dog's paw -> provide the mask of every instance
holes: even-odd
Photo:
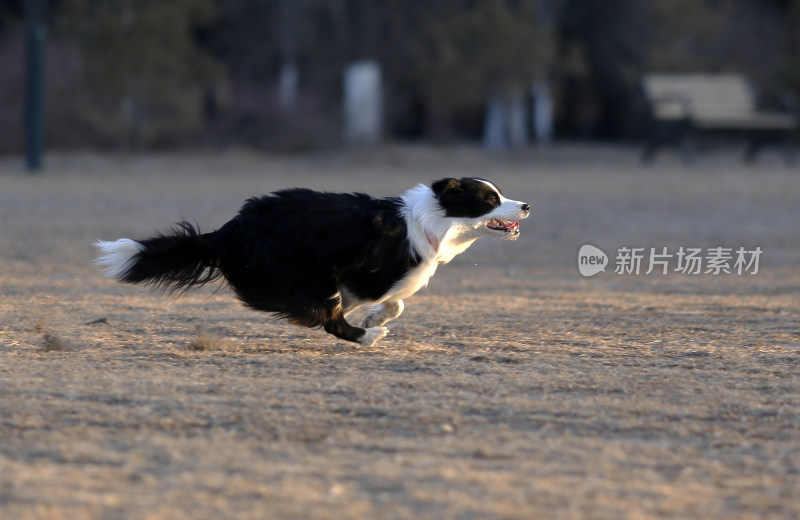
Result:
[[[386,320],[383,319],[383,315],[381,314],[379,315],[371,314],[364,318],[361,324],[361,327],[367,329],[378,327],[384,324]]]
[[[389,329],[385,327],[374,327],[365,329],[365,334],[358,339],[358,341],[361,345],[368,346],[373,346],[376,342],[385,337],[388,333]]]

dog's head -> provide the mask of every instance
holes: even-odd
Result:
[[[461,219],[463,225],[470,227],[477,231],[484,231],[488,234],[499,236],[509,239],[516,239],[520,233],[518,220],[526,218],[530,215],[530,205],[524,202],[508,199],[503,196],[499,188],[489,181],[477,178],[447,178],[436,181],[432,184],[431,188],[446,217]]]

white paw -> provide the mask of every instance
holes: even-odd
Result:
[[[364,346],[373,346],[376,342],[385,337],[388,333],[389,329],[385,327],[374,327],[365,329],[365,334],[357,341]]]
[[[375,327],[379,327],[385,323],[384,316],[381,314],[375,315],[377,314],[370,314],[362,321],[361,327],[367,329]]]

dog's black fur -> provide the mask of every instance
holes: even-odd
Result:
[[[363,334],[363,329],[351,326],[345,320],[339,299],[333,296],[344,286],[362,301],[377,300],[421,260],[409,244],[405,220],[400,214],[401,199],[397,198],[376,199],[364,194],[321,193],[306,189],[291,189],[248,200],[236,217],[215,232],[202,234],[188,222],[181,222],[168,233],[138,241],[144,248],[120,280],[130,283],[151,283],[172,292],[206,284],[223,276],[243,303],[256,310],[272,312],[296,324],[309,327],[324,326],[325,330],[343,339],[355,341]]]

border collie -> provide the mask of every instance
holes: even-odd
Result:
[[[181,222],[167,232],[142,240],[120,239],[112,242],[96,241],[102,255],[94,263],[105,267],[105,275],[127,283],[155,285],[172,294],[224,278],[241,301],[253,309],[274,313],[300,326],[321,327],[338,338],[370,346],[388,334],[384,324],[400,315],[404,308],[403,300],[425,287],[439,264],[447,263],[482,236],[497,236],[513,240],[520,235],[518,220],[529,216],[530,204],[505,198],[493,183],[479,178],[445,178],[429,186],[419,185],[396,197],[377,199],[361,193],[349,194],[324,193],[303,189],[288,189],[247,201],[236,217],[216,231],[204,234],[187,222]],[[348,323],[344,317],[366,303],[373,307],[359,328]]]

